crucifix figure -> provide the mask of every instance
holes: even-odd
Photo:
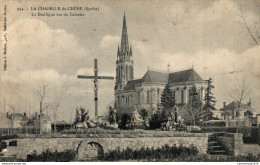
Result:
[[[89,79],[93,79],[94,85],[95,101],[95,121],[97,121],[98,117],[98,79],[106,79],[113,80],[114,78],[115,77],[103,76],[98,76],[97,60],[98,59],[94,59],[94,76],[88,76],[82,75],[78,75],[78,78]]]

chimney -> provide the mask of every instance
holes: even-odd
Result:
[[[251,106],[251,99],[250,97],[248,104],[248,106]]]
[[[24,117],[26,117],[26,113],[24,113]]]
[[[6,112],[6,117],[9,118],[9,114],[10,113]]]
[[[226,107],[226,102],[223,102],[223,108]]]

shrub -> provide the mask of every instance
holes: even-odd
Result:
[[[12,139],[16,139],[18,136],[15,134],[11,135],[0,136],[0,140],[5,140]]]
[[[131,115],[126,113],[127,114],[123,114],[120,118],[121,122],[119,122],[119,128],[122,129],[127,129],[127,124],[131,119]]]
[[[160,159],[158,160],[165,159],[171,159],[179,157],[193,156],[198,154],[198,150],[195,146],[191,145],[190,147],[186,147],[181,145],[178,147],[175,145],[171,147],[167,144],[163,146],[163,147],[155,149],[152,147],[151,149],[142,147],[141,149],[137,150],[135,150],[128,148],[124,150],[123,148],[122,152],[118,147],[116,150],[109,151],[111,152],[105,154],[104,159],[105,160],[111,161],[126,160],[136,160],[149,159],[147,160],[154,159]]]
[[[158,113],[153,114],[150,121],[150,128],[152,129],[156,129],[161,127],[161,123],[163,122],[163,118],[161,114],[162,113],[156,112]]]
[[[221,157],[213,155],[202,154],[198,154],[194,156],[192,156],[182,157],[174,159],[174,161],[189,162],[255,162],[260,161],[260,155],[256,156],[255,156],[251,154],[246,155],[242,156],[243,155],[233,156],[227,156]]]
[[[76,152],[73,150],[67,150],[59,152],[57,150],[53,151],[52,151],[49,149],[48,149],[44,151],[40,154],[37,154],[37,152],[33,152],[32,154],[27,155],[27,161],[39,161],[46,162],[50,161],[63,162],[68,162],[74,160],[76,156]]]

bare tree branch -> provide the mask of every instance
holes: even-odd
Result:
[[[245,26],[249,34],[253,40],[256,44],[256,45],[260,45],[259,44],[257,40],[252,33],[247,23],[243,13],[241,5],[240,6],[239,10],[240,9],[241,16],[243,20]]]
[[[57,116],[57,112],[61,104],[62,93],[63,92],[59,91],[54,90],[54,94],[55,96],[53,106],[53,110],[54,124],[54,130],[56,133],[56,126]]]
[[[256,23],[255,25],[255,32],[257,35],[258,39],[260,39],[260,36],[256,26]]]
[[[43,104],[44,100],[46,97],[46,91],[48,87],[51,84],[49,83],[45,83],[42,79],[41,85],[37,85],[39,86],[36,88],[32,88],[34,94],[39,102],[40,106],[40,116],[39,121],[40,127],[39,125],[40,133],[41,134],[42,134],[42,130],[41,126],[42,128],[41,124],[42,112],[48,109],[50,105],[51,104]]]
[[[235,104],[233,104],[237,107],[234,107],[236,112],[237,124],[237,133],[238,131],[238,120],[239,112],[244,100],[245,100],[248,94],[248,92],[250,85],[249,79],[244,78],[241,80],[236,80],[235,84],[234,84],[232,89],[228,90],[228,93],[231,99],[232,98],[235,102]]]

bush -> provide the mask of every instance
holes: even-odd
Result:
[[[153,129],[161,128],[161,124],[163,121],[162,115],[158,112],[158,113],[153,114],[150,121],[150,128]]]
[[[253,154],[243,155],[245,156],[240,155],[236,156],[221,156],[223,157],[218,156],[203,154],[199,154],[195,156],[189,156],[175,159],[174,161],[189,162],[256,162],[260,161],[260,155],[256,156],[252,155]]]
[[[48,149],[44,151],[41,154],[37,154],[37,152],[33,152],[32,154],[27,155],[27,160],[28,162],[33,161],[31,162],[35,161],[50,162],[48,161],[64,162],[68,162],[74,160],[76,156],[76,151],[72,150],[67,150],[60,152],[56,151],[58,150],[52,151]]]
[[[129,114],[123,114],[120,118],[121,122],[119,122],[119,128],[122,129],[128,129],[127,126],[127,125],[130,121],[131,119],[131,115]]]
[[[254,127],[250,128],[250,132],[249,130],[248,132],[243,134],[243,141],[244,143],[255,144],[259,144],[259,131],[258,129],[260,128]]]
[[[104,160],[112,161],[125,160],[136,160],[149,159],[147,160],[154,159],[170,159],[180,157],[184,157],[194,155],[192,156],[197,155],[198,151],[198,150],[195,146],[191,145],[190,147],[186,147],[181,145],[178,147],[175,145],[171,147],[167,144],[163,146],[163,147],[155,149],[153,148],[146,148],[142,147],[142,148],[138,150],[134,150],[129,148],[121,150],[118,148],[115,150],[113,150],[108,153],[104,155]]]
[[[14,135],[10,135],[0,136],[0,140],[5,140],[12,139],[16,139],[18,137],[15,133]]]

